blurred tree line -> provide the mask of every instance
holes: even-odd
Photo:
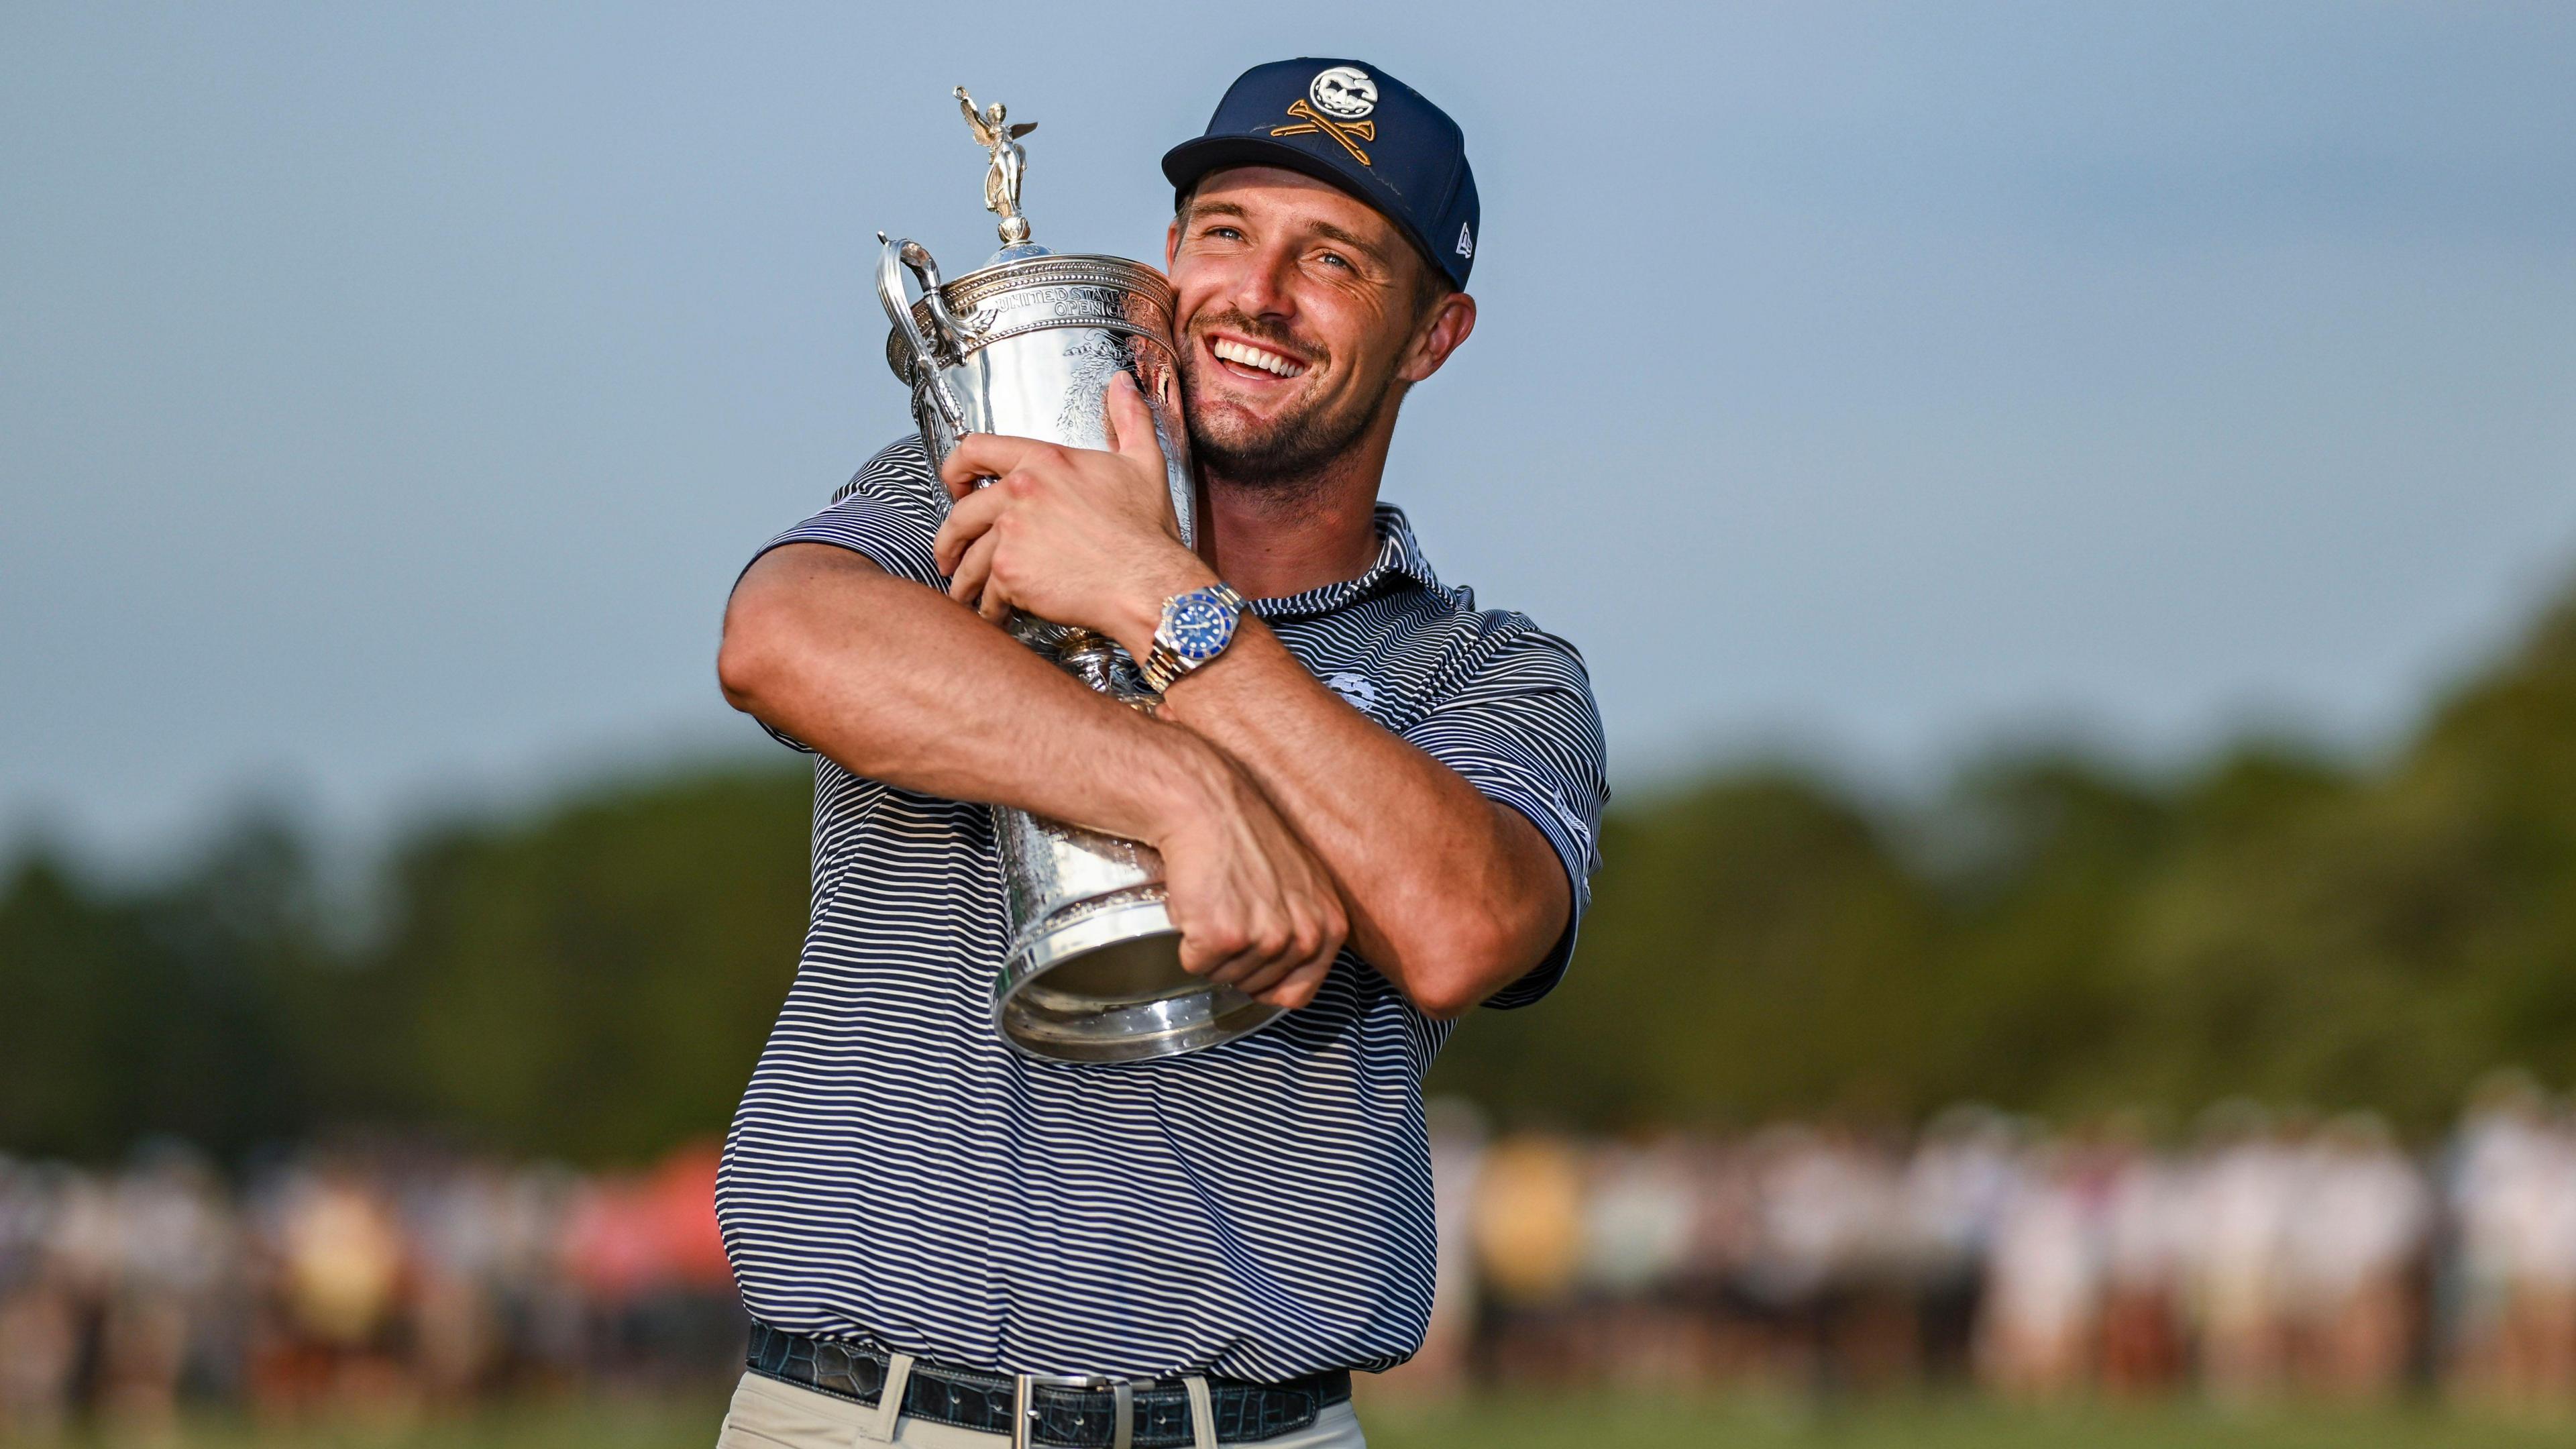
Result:
[[[635,1161],[722,1129],[792,974],[806,914],[809,771],[770,766],[602,789],[526,821],[447,823],[401,844],[387,867],[382,922],[353,944],[327,928],[312,862],[295,835],[269,822],[245,824],[175,882],[122,892],[88,885],[61,861],[41,851],[24,858],[0,893],[0,1151],[106,1157],[150,1133],[171,1132],[226,1155],[345,1126],[426,1127],[474,1144],[595,1161]]]
[[[2226,1095],[2384,1110],[2418,1130],[2447,1121],[2473,1078],[2500,1064],[2576,1082],[2576,599],[2547,615],[2513,655],[2451,696],[2394,758],[2362,767],[2287,745],[2249,744],[2180,778],[2147,777],[2075,755],[2017,754],[1976,765],[1932,808],[1877,810],[1808,773],[1743,769],[1616,810],[1604,833],[1606,866],[1568,985],[1537,1009],[1472,1017],[1441,1060],[1437,1082],[1513,1117],[1606,1127],[1645,1121],[1737,1123],[1795,1111],[1899,1122],[1963,1098],[2066,1117],[2137,1105],[2187,1111]],[[615,1162],[722,1129],[791,974],[807,903],[808,773],[780,763],[597,790],[528,820],[444,823],[404,843],[389,864],[382,922],[353,943],[328,928],[304,845],[276,824],[247,824],[175,881],[113,889],[34,849],[0,878],[0,1150],[104,1157],[150,1132],[174,1132],[226,1153],[348,1123],[434,1128],[498,1147]]]

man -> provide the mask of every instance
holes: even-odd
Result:
[[[915,440],[881,452],[836,504],[770,545],[741,577],[728,608],[719,673],[730,701],[818,754],[814,913],[797,980],[735,1120],[718,1195],[728,1246],[756,1329],[723,1444],[984,1444],[1016,1428],[1042,1444],[1356,1446],[1348,1371],[1388,1368],[1419,1346],[1429,1312],[1435,1241],[1419,1082],[1454,1019],[1474,1005],[1522,1006],[1552,988],[1572,947],[1605,794],[1599,721],[1573,648],[1436,580],[1402,514],[1375,501],[1400,400],[1469,338],[1478,202],[1456,125],[1374,66],[1309,59],[1256,67],[1226,93],[1207,132],[1164,158],[1179,201],[1166,244],[1190,437],[1210,498],[1202,555],[1178,543],[1150,416],[1124,377],[1110,387],[1111,451],[971,435],[934,476]],[[1003,803],[1149,842],[1160,850],[1187,966],[1292,1010],[1260,1033],[1184,1057],[1121,1066],[1030,1062],[995,1039],[984,992],[1009,936],[986,803]],[[995,627],[1015,609],[1100,631],[1147,659],[1162,621],[1185,603],[1233,616],[1231,642],[1172,681],[1154,717],[1097,696]]]

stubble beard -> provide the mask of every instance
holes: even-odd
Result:
[[[1222,481],[1286,499],[1319,491],[1332,464],[1348,453],[1374,427],[1399,391],[1389,378],[1375,394],[1337,411],[1320,398],[1263,424],[1248,424],[1231,415],[1223,423],[1185,407],[1187,430],[1194,459]],[[1210,365],[1195,343],[1184,350],[1180,368],[1186,396],[1196,390],[1199,368]],[[1288,341],[1263,335],[1270,331],[1239,316],[1222,320],[1231,328],[1262,341]]]

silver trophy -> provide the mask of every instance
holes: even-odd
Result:
[[[1106,447],[1104,388],[1119,370],[1132,373],[1154,417],[1183,542],[1195,545],[1195,480],[1180,419],[1169,284],[1151,267],[1111,256],[1054,254],[1033,242],[1018,201],[1027,158],[1018,142],[1035,124],[1008,124],[1000,103],[980,112],[962,87],[954,93],[976,138],[989,152],[984,204],[999,216],[1002,248],[979,269],[945,283],[928,251],[911,240],[881,238],[877,286],[889,319],[888,362],[910,389],[913,414],[934,467],[970,432],[1029,437],[1082,448]],[[1132,1061],[1184,1053],[1240,1037],[1273,1021],[1281,1010],[1182,971],[1158,855],[1151,847],[1008,808],[993,810],[1014,936],[991,990],[995,1023],[1006,1043],[1032,1057],[1085,1062]],[[1018,638],[1105,695],[1144,710],[1156,703],[1122,648],[1097,633],[1022,616],[1009,626]]]

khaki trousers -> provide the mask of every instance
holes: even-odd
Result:
[[[738,1384],[717,1441],[717,1449],[860,1449],[886,1443],[902,1449],[1002,1449],[1009,1437],[904,1417],[888,1418],[882,1406],[865,1405],[747,1372]],[[1262,1449],[1365,1449],[1365,1438],[1350,1402],[1325,1407],[1314,1426],[1262,1442]],[[1200,1412],[1192,1417],[1201,1427],[1198,1449],[1214,1449],[1218,1443],[1205,1428],[1209,1416]],[[900,1380],[886,1398],[900,1403]]]

